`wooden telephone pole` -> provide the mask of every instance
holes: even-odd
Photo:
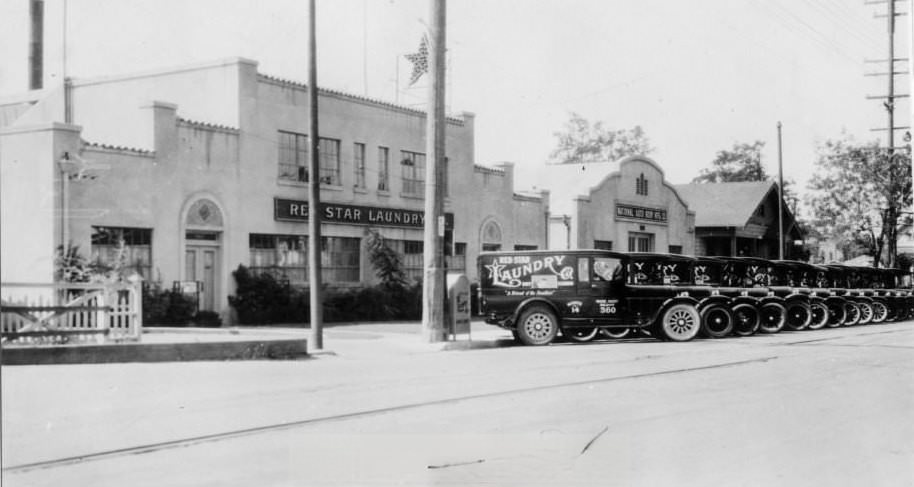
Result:
[[[866,97],[870,99],[884,99],[883,105],[887,113],[887,126],[883,128],[872,129],[876,131],[887,130],[887,139],[886,154],[890,167],[896,154],[896,150],[902,147],[895,147],[895,130],[910,130],[911,126],[896,126],[894,116],[897,99],[910,97],[910,94],[899,94],[895,92],[895,76],[909,74],[905,71],[896,70],[896,63],[906,61],[910,62],[910,58],[895,58],[895,33],[896,17],[912,13],[902,13],[896,12],[895,3],[903,0],[879,0],[866,2],[868,4],[886,4],[888,9],[887,15],[876,15],[877,19],[884,16],[887,20],[888,46],[888,59],[871,61],[877,63],[886,63],[887,72],[867,73],[867,76],[887,76],[887,91],[885,95]],[[883,226],[883,233],[888,247],[886,254],[888,267],[894,267],[897,250],[897,224],[899,213],[901,209],[896,207],[890,195],[889,195],[887,208],[884,209]],[[894,188],[894,180],[889,186]],[[890,170],[890,175],[895,171]]]
[[[309,175],[308,179],[309,207],[308,226],[309,230],[308,249],[310,306],[310,345],[319,351],[323,348],[322,321],[321,242],[320,209],[319,135],[318,128],[318,88],[317,84],[315,0],[309,0],[309,42],[308,46],[309,56],[308,78],[309,112]]]
[[[444,182],[443,172],[445,168],[445,115],[444,110],[445,92],[446,0],[430,0],[429,61],[429,92],[427,116],[426,144],[427,162],[425,189],[424,250],[424,270],[422,328],[424,340],[431,343],[443,341],[445,337],[445,317],[444,310],[446,287],[443,245],[445,232],[445,222],[443,210],[443,189],[439,183]]]

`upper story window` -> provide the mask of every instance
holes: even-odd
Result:
[[[353,157],[355,181],[354,187],[364,189],[366,186],[365,148],[365,144],[356,142],[353,147]]]
[[[320,180],[321,184],[333,185],[337,186],[341,185],[340,174],[340,141],[336,139],[320,138],[319,141]]]
[[[389,148],[385,147],[378,147],[378,191],[390,191],[389,180]]]
[[[636,181],[636,194],[641,195],[648,196],[648,181],[645,177],[643,172]]]
[[[303,182],[308,182],[308,139],[307,135],[292,132],[278,131],[278,179],[285,180]]]
[[[407,151],[401,151],[401,170],[403,186],[403,193],[409,195],[420,196],[424,194],[424,187],[426,172],[426,158],[425,154]]]

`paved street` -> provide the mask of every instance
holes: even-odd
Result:
[[[583,345],[561,343],[539,348],[511,346],[444,351],[415,342],[417,335],[360,328],[327,330],[324,346],[333,351],[307,360],[4,367],[2,373],[4,486],[114,485],[489,485],[862,486],[914,486],[914,323],[908,322],[732,339],[666,343],[651,340],[601,341]],[[499,336],[491,328],[484,338]]]

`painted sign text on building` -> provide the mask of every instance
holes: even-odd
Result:
[[[667,222],[667,211],[664,209],[649,208],[622,204],[616,204],[616,216],[618,217],[660,222]]]
[[[425,220],[423,211],[414,210],[339,204],[322,202],[320,205],[321,209],[321,221],[327,223],[335,223],[365,225],[409,227],[420,228],[424,227]],[[278,198],[274,198],[274,219],[285,221],[307,221],[309,217],[309,201],[290,200]],[[448,229],[453,228],[453,214],[448,212],[445,216],[445,224]]]

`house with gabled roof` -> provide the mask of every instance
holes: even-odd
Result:
[[[696,255],[736,256],[741,255],[773,259],[778,258],[779,231],[778,206],[779,193],[777,184],[772,181],[756,181],[752,182],[710,183],[675,185],[676,189],[695,213],[695,245]],[[785,201],[781,206],[783,211],[784,257],[789,258],[794,255],[794,242],[803,240],[803,234]]]

